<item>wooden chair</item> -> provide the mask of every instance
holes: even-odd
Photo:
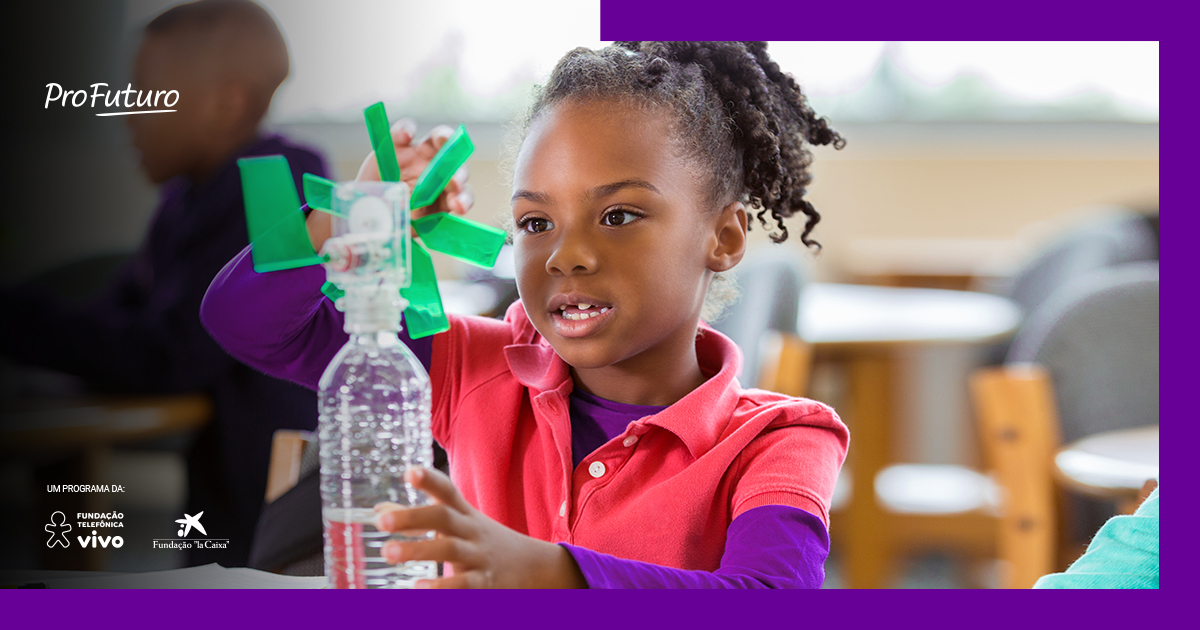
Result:
[[[985,454],[1003,490],[1001,526],[997,541],[999,554],[1005,565],[1004,586],[1028,589],[1040,576],[1062,569],[1083,550],[1069,526],[1073,512],[1056,480],[1054,458],[1060,443],[1102,431],[1156,424],[1158,404],[1158,264],[1142,262],[1116,266],[1088,274],[1064,286],[1028,319],[1014,340],[1007,365],[980,370],[971,377],[971,391]],[[1099,526],[1088,523],[1088,536]]]
[[[1059,443],[1054,396],[1049,374],[1044,368],[1034,365],[1014,365],[980,370],[971,377],[971,389],[985,455],[1004,490],[1003,507],[997,543],[999,556],[1004,564],[1001,585],[1006,588],[1030,588],[1038,578],[1055,570],[1058,532],[1056,518],[1058,508],[1053,473],[1053,457]]]
[[[271,503],[296,485],[305,471],[306,462],[304,456],[307,450],[317,448],[315,437],[311,432],[291,430],[277,430],[273,435],[265,499],[265,503]]]
[[[314,433],[291,430],[277,430],[273,437],[265,502],[251,546],[248,565],[252,568],[288,575],[317,576],[323,573],[321,510],[318,492],[313,474],[319,466],[317,442]]]
[[[764,334],[760,348],[761,366],[759,372],[757,387],[794,397],[803,397],[807,391],[812,362],[812,347],[796,334],[770,330]]]

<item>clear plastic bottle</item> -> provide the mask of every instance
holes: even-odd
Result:
[[[412,465],[432,467],[432,439],[430,427],[430,381],[424,368],[397,335],[402,301],[395,286],[383,285],[349,288],[340,305],[346,313],[346,330],[351,336],[324,371],[319,383],[319,423],[323,517],[325,532],[325,573],[332,588],[409,588],[415,580],[436,577],[436,562],[412,562],[391,566],[381,556],[382,545],[391,538],[412,539],[376,530],[374,505],[386,501],[412,507],[428,504],[427,496],[404,481],[404,472]],[[431,531],[422,538],[433,538]]]

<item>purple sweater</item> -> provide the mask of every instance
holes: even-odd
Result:
[[[212,282],[201,309],[201,319],[215,339],[233,356],[269,374],[290,379],[313,390],[330,357],[315,358],[302,352],[304,347],[338,347],[348,337],[342,328],[342,314],[318,291],[325,278],[324,269],[313,267],[259,274],[253,271],[249,246],[225,266]],[[684,570],[620,558],[560,542],[572,554],[590,588],[818,588],[824,580],[824,563],[829,551],[829,536],[820,518],[805,511],[787,506],[759,506],[736,517],[729,527],[720,568],[713,572]],[[571,395],[572,455],[575,464],[622,431],[630,423],[664,408],[622,404],[604,400],[575,389]],[[430,339],[410,340],[402,330],[400,336],[428,369],[432,350]]]

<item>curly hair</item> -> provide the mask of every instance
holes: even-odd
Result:
[[[526,121],[526,128],[542,110],[569,99],[622,100],[669,109],[675,116],[674,140],[682,154],[709,175],[709,202],[717,209],[737,200],[760,209],[755,216],[775,243],[783,242],[790,234],[783,220],[801,212],[807,217],[800,239],[807,247],[821,247],[810,235],[821,216],[804,197],[812,178],[809,168],[813,157],[804,144],[844,146],[845,140],[811,109],[797,82],[768,57],[766,42],[618,42],[601,50],[577,48],[560,59],[547,83],[539,88]],[[775,224],[771,226],[765,216],[769,213]]]

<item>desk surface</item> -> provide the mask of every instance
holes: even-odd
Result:
[[[801,298],[798,328],[801,337],[815,345],[895,344],[916,343],[979,343],[1001,338],[1015,330],[1022,319],[1018,307],[1003,297],[977,292],[823,283],[813,283],[806,287]]]
[[[138,573],[122,573],[91,571],[28,571],[10,570],[0,571],[0,586],[17,587],[34,584],[50,588],[97,589],[317,589],[326,587],[327,581],[323,576],[307,577],[279,575],[246,568],[226,568],[214,563],[208,565],[161,571]]]
[[[18,406],[5,409],[0,414],[0,450],[21,451],[26,449],[91,447],[106,444],[143,440],[200,427],[211,418],[212,402],[207,396],[200,394],[180,394],[176,395],[125,397],[86,397],[25,401]]]
[[[1082,439],[1061,449],[1055,456],[1056,472],[1062,480],[1073,489],[1095,496],[1111,498],[1119,498],[1137,493],[1148,480],[1159,478],[1159,434],[1158,425],[1096,434]]]

